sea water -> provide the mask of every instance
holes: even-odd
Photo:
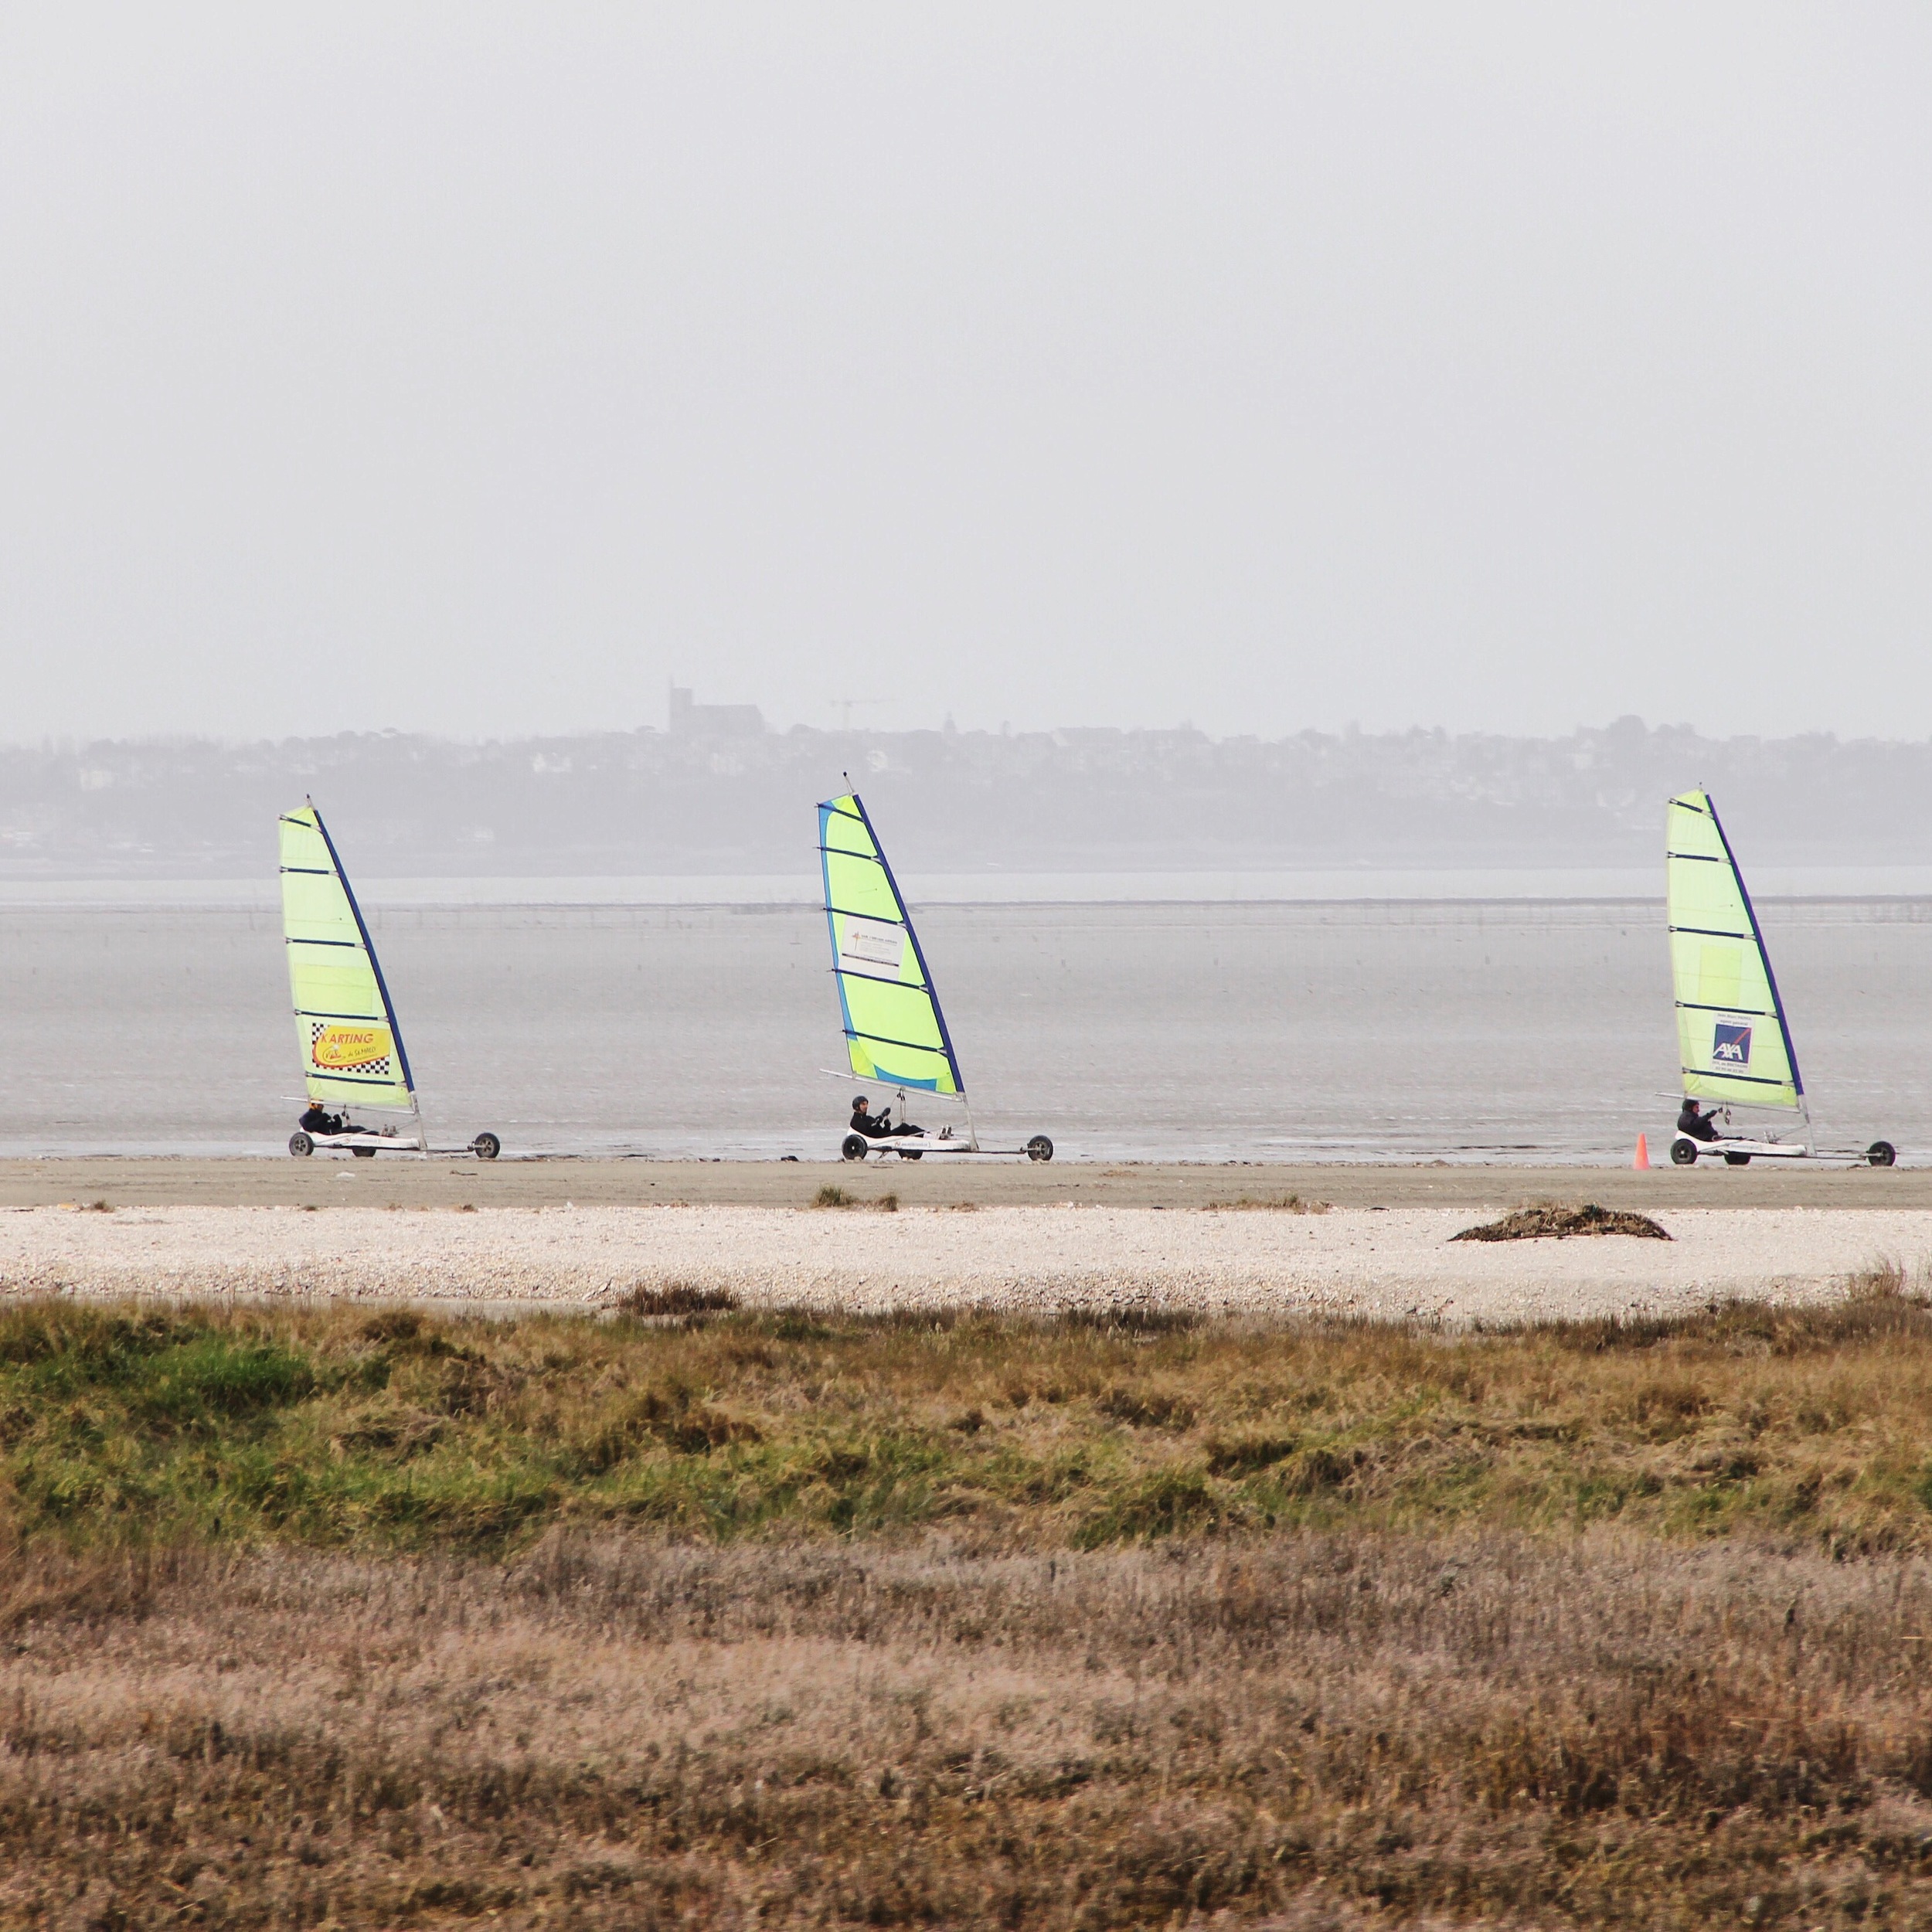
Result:
[[[1060,903],[930,903],[916,913],[985,1142],[1049,1134],[1063,1158],[1230,1160],[1627,1161],[1639,1130],[1659,1152],[1675,1113],[1676,1053],[1661,903],[1641,897],[1109,901],[1097,889]],[[516,1152],[832,1158],[859,1081],[845,1071],[823,916],[807,903],[479,903],[456,889],[388,903],[374,887],[366,909],[403,1027],[433,1140],[453,1145],[488,1128]],[[0,1153],[269,1153],[283,1148],[301,1106],[278,910],[271,903],[163,903],[0,904]],[[1765,901],[1760,906],[1822,1141],[1857,1147],[1882,1134],[1907,1158],[1932,1151],[1932,1032],[1921,991],[1932,971],[1932,898]],[[905,1104],[922,1124],[958,1123],[957,1109],[917,1094]]]

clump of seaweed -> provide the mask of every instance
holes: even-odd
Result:
[[[1265,1211],[1311,1216],[1325,1215],[1331,1212],[1332,1204],[1325,1200],[1303,1197],[1293,1192],[1284,1196],[1258,1199],[1245,1195],[1236,1199],[1210,1201],[1202,1211],[1212,1213],[1223,1212]]]
[[[897,1213],[900,1201],[896,1192],[888,1192],[875,1197],[854,1195],[838,1185],[829,1184],[819,1188],[809,1206],[817,1209],[866,1209],[882,1213]]]
[[[1545,1203],[1522,1208],[1495,1221],[1463,1230],[1451,1237],[1454,1240],[1497,1241],[1612,1236],[1667,1240],[1672,1238],[1658,1223],[1645,1215],[1631,1211],[1610,1209],[1594,1203],[1571,1206]]]

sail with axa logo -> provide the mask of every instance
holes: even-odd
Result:
[[[1676,1165],[1691,1165],[1705,1152],[1740,1166],[1757,1157],[1789,1158],[1815,1156],[1809,1108],[1788,1020],[1757,913],[1727,836],[1709,794],[1699,788],[1668,801],[1666,831],[1667,911],[1683,1101],[1670,1153]],[[1767,1112],[1774,1120],[1760,1133],[1733,1133],[1730,1124],[1736,1110]],[[1882,1140],[1853,1158],[1889,1166],[1896,1151]]]

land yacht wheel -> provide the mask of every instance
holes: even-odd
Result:
[[[842,1158],[847,1162],[863,1161],[867,1151],[867,1141],[855,1132],[845,1136],[841,1145]]]
[[[909,1151],[901,1148],[894,1150],[898,1153],[900,1158],[909,1161],[917,1162],[923,1157],[921,1151]]]
[[[312,1155],[314,1147],[312,1138],[304,1131],[298,1131],[291,1136],[288,1144],[288,1151],[291,1155],[300,1157]]]
[[[1727,1165],[1740,1167],[1748,1165],[1752,1158],[1749,1153],[1726,1152],[1723,1158]]]
[[[486,1131],[478,1134],[471,1145],[471,1151],[480,1159],[493,1162],[501,1151],[500,1138],[492,1133]]]
[[[1895,1147],[1886,1141],[1880,1140],[1872,1143],[1867,1151],[1866,1159],[1872,1166],[1889,1168],[1895,1164],[1896,1155]]]
[[[359,1158],[374,1158],[377,1150],[374,1148],[357,1146],[351,1150],[355,1157]]]
[[[1685,1138],[1679,1138],[1672,1141],[1670,1151],[1670,1158],[1674,1165],[1682,1166],[1693,1165],[1698,1159],[1698,1151],[1695,1144]]]
[[[1050,1162],[1053,1156],[1053,1145],[1050,1138],[1043,1134],[1036,1134],[1026,1143],[1026,1151],[1029,1160],[1038,1162]]]

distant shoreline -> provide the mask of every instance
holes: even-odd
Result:
[[[1662,907],[1662,865],[1642,867],[1332,867],[1281,870],[906,872],[903,879],[910,901],[926,907],[1177,905],[1306,906],[1586,905]],[[371,910],[448,908],[574,908],[785,910],[817,908],[821,889],[815,872],[803,868],[796,873],[369,876],[358,880],[360,896]],[[274,873],[240,877],[0,878],[0,911],[273,911],[280,906]],[[1758,904],[1871,906],[1932,903],[1932,866],[1764,867],[1753,877]]]

